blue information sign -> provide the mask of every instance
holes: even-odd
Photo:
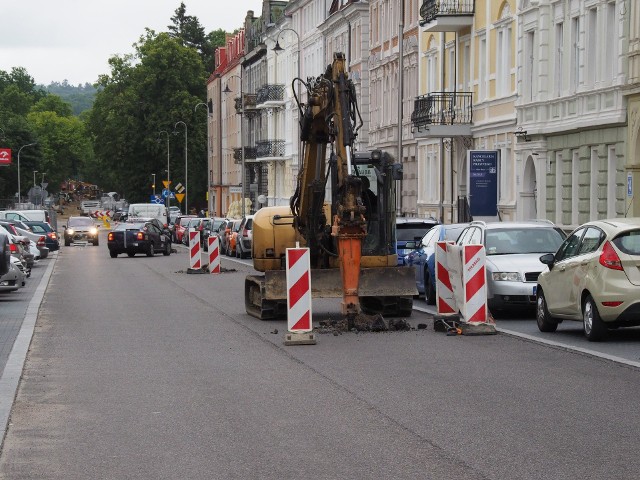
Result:
[[[470,212],[472,216],[497,216],[498,212],[497,206],[498,200],[498,167],[499,151],[477,151],[469,151],[469,176]]]

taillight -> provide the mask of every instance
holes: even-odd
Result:
[[[621,263],[620,259],[617,253],[609,241],[607,241],[604,245],[602,252],[599,258],[599,263],[606,268],[623,271],[624,270]]]
[[[136,237],[137,237],[138,240],[144,240],[145,236],[146,235],[142,232],[138,232]]]
[[[243,231],[242,236],[244,237],[248,237],[248,229],[244,228],[246,229],[243,229]]]
[[[113,241],[114,239],[114,234],[110,232],[108,235],[108,241]]]
[[[58,237],[57,236],[55,232],[50,232],[46,235],[50,238],[54,240]]]
[[[46,242],[45,236],[40,236],[39,241],[38,239],[37,245],[42,246],[44,246]]]
[[[12,253],[16,253],[18,250],[17,246],[15,244],[11,243],[10,246],[10,250]]]

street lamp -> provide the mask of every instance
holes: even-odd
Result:
[[[207,145],[206,149],[207,171],[209,168],[209,150],[208,146],[209,140],[209,118],[211,113],[207,104],[203,102],[200,102],[195,105],[194,110],[196,113],[198,106],[204,106],[207,113]],[[207,181],[208,203],[207,208],[209,212],[210,217],[213,210],[212,205],[212,199],[213,195],[211,195],[211,176],[209,176],[209,180]]]
[[[296,35],[297,39],[297,54],[298,58],[297,67],[297,77],[298,81],[301,81],[301,50],[300,37],[298,33],[294,29],[286,27],[280,30],[276,39],[276,43],[272,50],[277,54],[284,50],[279,43],[279,39],[282,33],[286,31],[291,31]],[[301,124],[301,113],[299,110],[298,115],[298,168],[300,168],[302,160]],[[292,84],[292,90],[294,87],[292,82]]]
[[[20,173],[20,158],[21,150],[26,147],[33,146],[37,144],[37,142],[21,146],[19,150],[18,151],[18,203],[21,203],[21,192]]]
[[[169,134],[167,131],[163,130],[159,132],[158,140],[159,140],[159,136],[163,133],[167,135],[167,170],[166,168],[167,176],[167,183],[166,187],[167,191],[167,194],[165,198],[165,204],[168,209],[170,206],[170,193],[171,189],[170,184],[169,161],[169,154],[170,156],[169,147]]]
[[[185,190],[185,214],[188,214],[188,152],[188,138],[187,127],[186,123],[182,121],[177,121],[173,128],[176,129],[178,124],[182,124],[184,126],[185,134],[185,144],[184,148],[185,154],[185,186],[184,184]],[[178,132],[173,132],[176,133]]]
[[[156,174],[154,173],[152,173],[153,180],[152,185],[154,200],[155,202],[156,188]]]
[[[241,75],[231,75],[228,77],[237,77],[240,81],[240,87],[241,109],[240,117],[241,157],[241,207],[242,217],[245,218],[245,175],[245,159],[244,136],[244,121],[245,101],[243,91],[242,66],[240,70]],[[232,91],[227,83],[224,93],[231,93]]]

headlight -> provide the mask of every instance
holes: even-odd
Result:
[[[519,272],[495,272],[491,274],[494,281],[522,281],[521,277]]]
[[[69,235],[73,235],[74,234],[74,230],[70,228],[71,229],[67,229],[69,230],[67,231]]]
[[[94,227],[90,229],[89,232],[92,235],[96,235],[97,233],[97,228]]]

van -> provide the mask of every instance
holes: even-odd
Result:
[[[34,221],[50,223],[50,216],[48,210],[6,210],[0,212],[0,218],[8,220],[18,220],[23,222],[28,221]]]
[[[166,206],[162,204],[148,203],[140,203],[136,204],[130,204],[128,212],[128,220],[135,218],[155,218],[160,221],[160,223],[166,227],[168,226],[168,212]]]

